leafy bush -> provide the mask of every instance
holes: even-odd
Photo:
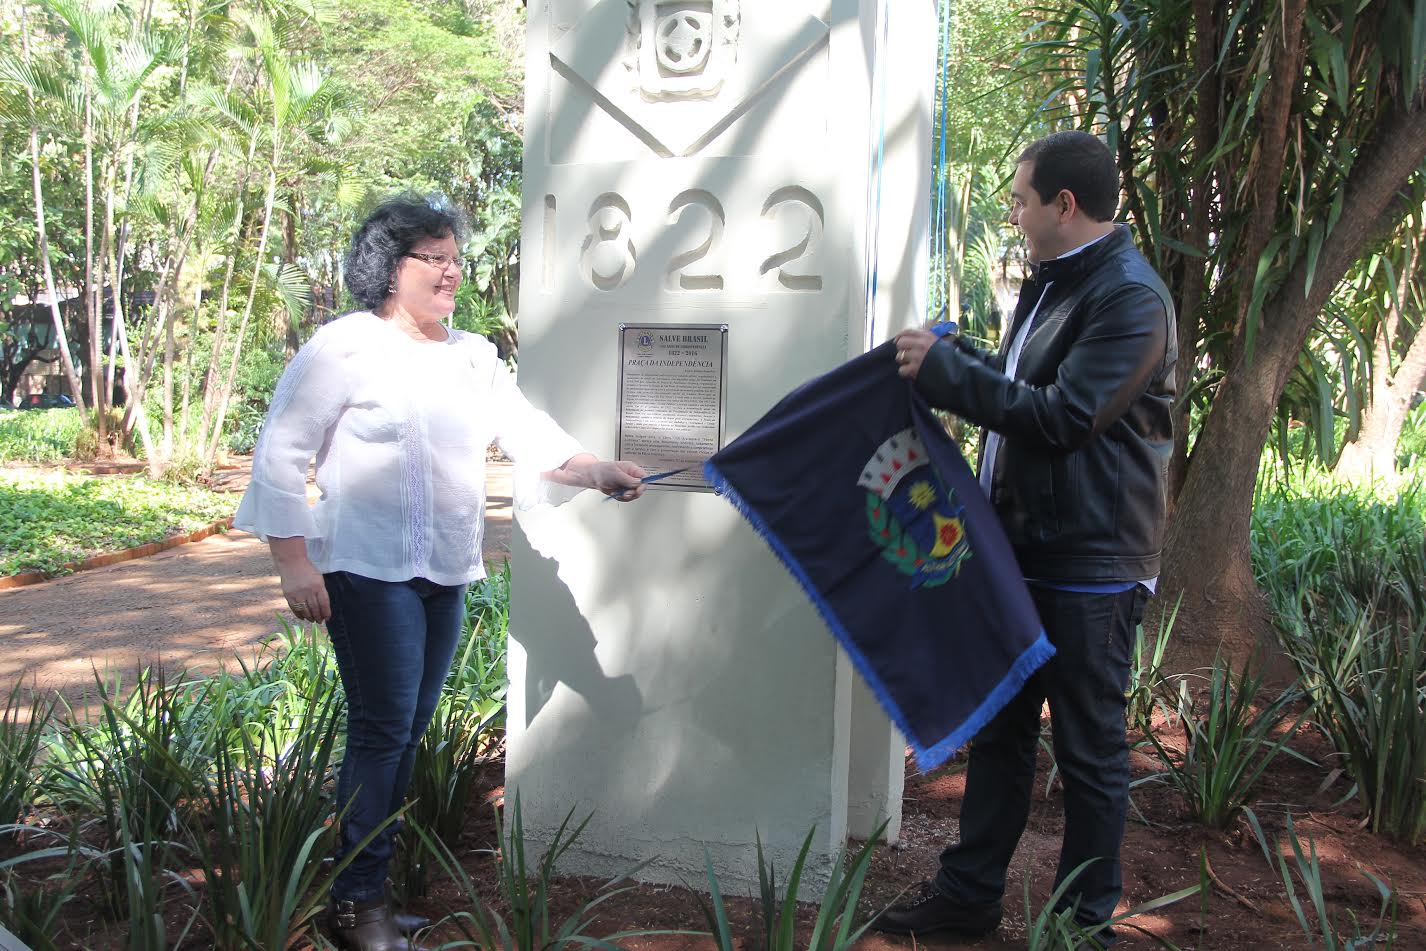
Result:
[[[19,462],[48,463],[61,462],[75,455],[76,442],[84,428],[78,407],[60,409],[0,412],[0,462]]]
[[[284,725],[271,721],[241,732],[239,751],[220,748],[211,778],[205,785],[203,801],[214,829],[210,836],[197,832],[193,837],[211,906],[210,927],[218,949],[279,948],[290,946],[292,938],[307,932],[321,909],[330,880],[356,856],[356,850],[324,873],[323,861],[336,845],[344,803],[336,810],[338,821],[330,821],[334,809],[328,791],[341,714],[334,696],[307,704],[290,743],[283,740]],[[368,841],[390,822],[389,818],[364,841]]]
[[[98,554],[158,541],[180,532],[191,532],[234,512],[237,499],[198,488],[140,478],[110,478],[0,471],[0,576],[36,570],[52,573],[62,570],[65,564]]]
[[[225,426],[228,431],[226,445],[229,450],[240,453],[251,453],[254,448],[276,384],[286,364],[286,355],[280,347],[252,347],[243,353]]]
[[[70,723],[49,740],[43,787],[49,800],[62,808],[97,817],[98,848],[105,860],[98,865],[99,881],[113,913],[131,918],[133,929],[147,934],[149,945],[162,936],[163,873],[181,846],[177,840],[185,822],[185,813],[201,789],[201,776],[210,756],[207,737],[193,732],[186,711],[203,703],[202,693],[145,671],[126,701],[117,700],[118,688],[97,677],[100,706],[99,720],[94,723]]]
[[[1164,658],[1177,620],[1181,597],[1170,612],[1166,611],[1160,617],[1157,635],[1150,650],[1142,623],[1136,628],[1127,694],[1126,720],[1128,724],[1143,727],[1145,733],[1150,732],[1151,716],[1158,699],[1161,687],[1165,682]]]
[[[1376,830],[1413,845],[1426,839],[1426,554],[1422,547],[1421,485],[1417,482],[1391,496],[1379,490],[1334,486],[1313,497],[1281,490],[1262,502],[1255,516],[1260,541],[1255,556],[1259,578],[1275,612],[1279,635],[1313,705],[1313,717],[1332,741]]]

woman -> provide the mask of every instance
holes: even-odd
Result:
[[[338,803],[349,806],[341,827],[341,853],[350,851],[403,804],[418,743],[431,718],[460,634],[466,585],[483,576],[484,453],[493,440],[516,462],[516,485],[590,487],[625,501],[641,496],[643,471],[632,463],[599,461],[526,400],[488,340],[447,327],[461,279],[461,220],[432,202],[404,195],[381,204],[359,228],[346,260],[345,277],[355,299],[366,308],[324,325],[296,355],[278,383],[254,456],[252,478],[234,523],[268,541],[287,602],[299,620],[327,623],[348,703],[346,754],[339,771]],[[338,875],[333,885],[333,926],[339,942],[362,951],[406,951],[402,930],[423,923],[393,914],[384,889],[394,830],[389,825]],[[320,500],[309,509],[304,483],[314,455]]]

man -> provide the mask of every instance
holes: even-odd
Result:
[[[899,370],[932,403],[984,427],[979,478],[1008,535],[1056,655],[972,742],[958,843],[942,852],[940,873],[916,897],[881,914],[874,927],[894,933],[989,933],[1000,923],[1007,868],[1028,818],[1043,702],[1049,700],[1055,753],[1065,790],[1065,828],[1056,885],[1076,874],[1062,901],[1081,926],[1096,927],[1112,918],[1122,890],[1120,859],[1129,783],[1125,709],[1132,639],[1159,572],[1172,428],[1176,334],[1168,290],[1133,244],[1128,226],[1113,223],[1120,187],[1112,155],[1100,140],[1083,132],[1060,132],[1038,140],[1021,154],[1013,181],[1011,221],[1024,235],[1033,274],[1025,284],[998,354],[980,351],[962,339],[909,330],[897,337]],[[1096,936],[1110,943],[1112,928]]]

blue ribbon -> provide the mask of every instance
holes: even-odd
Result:
[[[686,466],[681,468],[651,475],[646,476],[641,479],[640,483],[645,485],[659,482],[683,473],[689,470],[692,466]],[[624,498],[628,495],[627,490],[616,495],[607,495],[605,501],[620,499]]]

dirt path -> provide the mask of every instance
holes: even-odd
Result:
[[[274,575],[266,545],[245,532],[232,532],[135,560],[30,586],[0,591],[0,687],[7,693],[20,677],[61,692],[74,703],[94,688],[94,669],[119,671],[127,686],[141,667],[160,661],[167,672],[212,670],[237,656],[251,659],[262,640],[279,629],[279,616],[291,620]],[[484,558],[500,562],[507,556],[511,530],[511,477],[509,464],[490,463]],[[219,490],[241,492],[246,483],[245,469],[220,473]]]

